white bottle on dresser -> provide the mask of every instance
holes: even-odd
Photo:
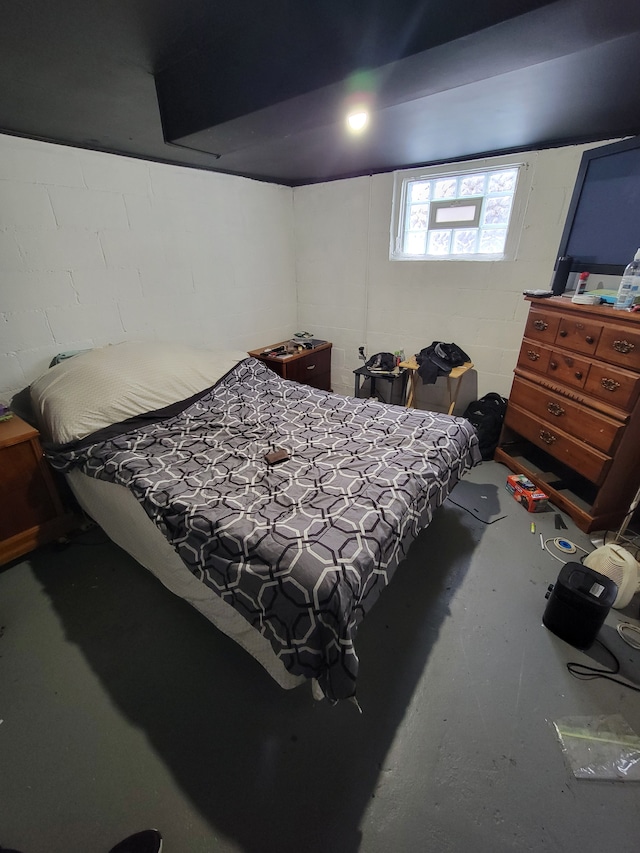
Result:
[[[635,298],[640,295],[640,249],[638,249],[632,262],[627,265],[620,283],[614,308],[620,310],[625,310],[631,308],[634,304]]]

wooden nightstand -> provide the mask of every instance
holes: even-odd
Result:
[[[63,536],[75,525],[75,517],[64,508],[40,444],[38,431],[15,415],[10,420],[0,422],[0,487],[2,498],[0,513],[0,566],[30,551],[36,547]]]
[[[290,341],[284,341],[271,346],[249,351],[249,355],[261,361],[282,378],[299,382],[322,390],[331,391],[331,353],[332,343],[325,341],[316,341],[312,349],[303,349],[297,352],[291,353],[285,352]],[[269,354],[280,347],[284,347],[285,351],[281,354]]]

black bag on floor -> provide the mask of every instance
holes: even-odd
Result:
[[[463,415],[473,426],[478,436],[479,442],[479,447],[483,460],[491,460],[497,447],[507,405],[507,400],[497,393],[492,392],[469,404]]]

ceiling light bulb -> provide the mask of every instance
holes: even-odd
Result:
[[[362,110],[357,112],[352,113],[347,116],[347,122],[349,129],[353,132],[360,132],[367,126],[369,118],[368,112]]]

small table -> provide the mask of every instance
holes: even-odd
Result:
[[[249,351],[249,355],[261,361],[281,377],[327,391],[331,391],[331,358],[332,342],[316,339],[312,339],[297,343],[290,340],[281,342],[268,347]]]
[[[455,407],[462,377],[466,372],[474,367],[473,363],[469,361],[462,365],[452,369],[450,373],[446,376],[447,382],[449,401],[448,415],[451,415]],[[414,402],[417,385],[418,370],[419,366],[414,355],[400,363],[399,367],[404,368],[410,372],[409,393],[406,402],[407,407],[413,406]],[[453,393],[452,395],[451,379],[457,380]]]
[[[371,383],[371,396],[376,396],[376,382],[382,378],[392,385],[399,380],[402,382],[401,391],[401,400],[405,399],[408,375],[407,371],[399,369],[402,365],[399,365],[395,370],[390,372],[384,371],[372,371],[364,365],[353,371],[355,378],[355,389],[354,393],[355,397],[359,397],[360,388],[362,379],[370,379]]]

